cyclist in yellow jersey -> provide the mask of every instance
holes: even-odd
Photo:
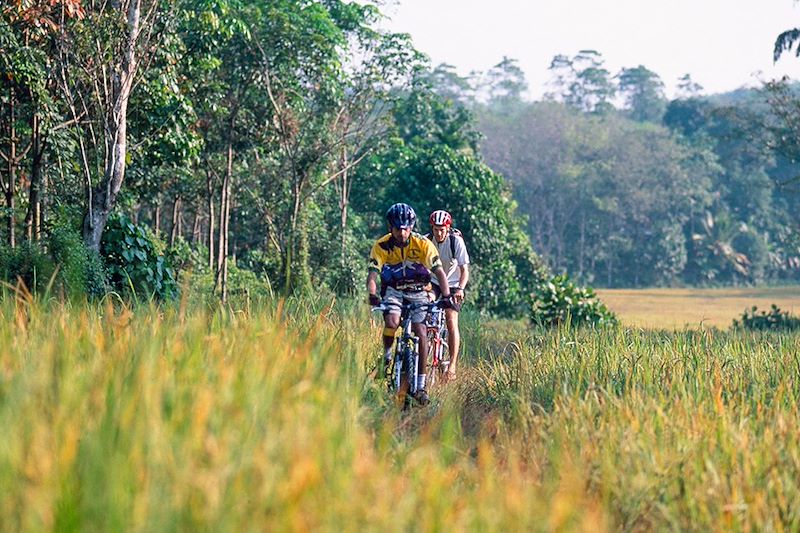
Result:
[[[442,307],[449,308],[456,306],[451,298],[446,277],[436,250],[431,241],[412,231],[416,221],[416,215],[412,207],[404,203],[396,203],[387,210],[386,217],[390,232],[377,240],[370,251],[369,268],[366,285],[370,305],[379,305],[382,301],[389,308],[384,313],[384,367],[390,362],[395,333],[400,321],[401,307],[404,302],[421,303],[429,301],[428,294],[425,289],[434,274],[442,290]],[[425,321],[425,311],[421,310],[412,314],[412,327],[419,340],[419,368],[426,369],[428,351]],[[426,374],[419,373],[415,398],[421,404],[429,403],[425,387]],[[378,275],[381,280],[381,296],[378,295],[377,286]]]

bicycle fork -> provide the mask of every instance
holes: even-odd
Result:
[[[400,346],[397,351],[393,378],[396,391],[400,390],[403,374],[405,374],[408,380],[408,393],[412,395],[416,393],[417,389],[417,377],[419,369],[418,338],[412,337]]]

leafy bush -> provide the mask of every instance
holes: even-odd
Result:
[[[100,297],[108,291],[107,273],[102,258],[95,252],[87,248],[78,230],[72,225],[68,223],[59,223],[50,228],[48,238],[48,248],[52,257],[59,269],[56,282],[66,294],[72,296]]]
[[[159,253],[159,249],[164,249],[163,245],[143,227],[135,224],[123,215],[114,215],[108,221],[101,245],[101,252],[106,262],[110,281],[114,288],[124,293],[146,294],[162,300],[173,298],[178,294],[175,272],[163,255]]]
[[[773,331],[791,331],[800,329],[800,317],[791,316],[788,311],[782,311],[773,303],[769,311],[757,311],[757,306],[754,306],[742,314],[741,321],[734,319],[732,328],[736,329],[740,329],[762,331],[772,330]]]
[[[501,317],[523,317],[528,311],[528,293],[534,285],[546,278],[546,268],[533,251],[516,214],[516,204],[512,199],[506,181],[473,155],[437,143],[425,148],[416,147],[403,152],[389,175],[390,185],[382,199],[382,209],[396,201],[407,201],[414,207],[420,220],[419,229],[423,232],[428,231],[427,214],[436,209],[447,208],[452,215],[454,222],[463,233],[471,261],[470,280],[471,301],[481,309]]]
[[[235,261],[229,259],[228,272],[228,292],[231,298],[235,298],[240,297],[248,299],[270,299],[274,298],[273,289],[268,279],[246,269],[238,267]]]
[[[273,250],[269,251],[258,249],[251,249],[236,258],[236,265],[239,269],[246,270],[255,273],[259,279],[266,280],[281,280],[281,258],[279,254]]]
[[[267,277],[238,266],[235,258],[229,258],[227,284],[228,302],[235,308],[240,307],[254,301],[272,300],[275,296],[273,289]],[[215,287],[215,274],[207,265],[198,263],[187,268],[181,276],[180,281],[183,295],[191,301],[204,305],[215,307],[219,304],[219,287]]]
[[[180,273],[188,269],[196,267],[200,261],[200,254],[199,250],[193,249],[189,242],[181,236],[178,236],[173,245],[166,250],[166,254],[167,259],[178,277]]]
[[[107,274],[102,260],[98,254],[88,249],[74,223],[68,216],[46,228],[46,236],[42,241],[32,243],[24,242],[14,248],[0,245],[0,278],[13,285],[20,279],[29,290],[35,293],[46,289],[52,280],[51,290],[55,293],[72,297],[101,296],[107,291]]]
[[[596,295],[591,287],[579,287],[566,274],[553,277],[549,280],[539,284],[536,288],[532,308],[531,320],[537,325],[554,326],[568,321],[574,325],[598,325],[616,323],[616,317]]]
[[[24,242],[14,248],[4,245],[0,245],[0,278],[14,286],[20,279],[30,291],[36,292],[45,288],[55,272],[55,265],[53,260],[41,246]]]

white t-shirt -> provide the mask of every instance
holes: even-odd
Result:
[[[449,231],[443,242],[439,243],[432,235],[430,238],[437,250],[446,276],[450,287],[458,286],[461,275],[459,265],[468,265],[470,262],[463,237]],[[454,256],[451,252],[450,238],[454,239]],[[432,283],[438,285],[438,279],[432,275]]]

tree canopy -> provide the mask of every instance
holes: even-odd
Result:
[[[365,258],[372,240],[386,231],[383,213],[390,204],[406,200],[419,211],[423,233],[428,212],[447,208],[464,234],[474,261],[473,300],[486,313],[524,316],[537,286],[552,271],[572,274],[579,282],[613,286],[737,283],[796,280],[800,272],[797,202],[798,164],[797,86],[786,80],[770,82],[762,88],[706,98],[688,74],[678,80],[677,97],[668,101],[662,78],[642,64],[610,72],[600,51],[588,49],[552,58],[550,92],[540,101],[530,101],[527,81],[515,58],[503,57],[489,70],[461,76],[452,65],[431,65],[406,36],[382,30],[380,1],[132,0],[101,3],[72,0],[34,0],[4,4],[0,11],[0,186],[3,196],[0,276],[41,285],[37,271],[54,272],[57,261],[64,270],[60,283],[70,292],[137,291],[165,297],[184,279],[219,299],[258,291],[270,295],[317,292],[358,294],[363,288]],[[776,54],[794,50],[798,38],[792,29],[776,39]]]

